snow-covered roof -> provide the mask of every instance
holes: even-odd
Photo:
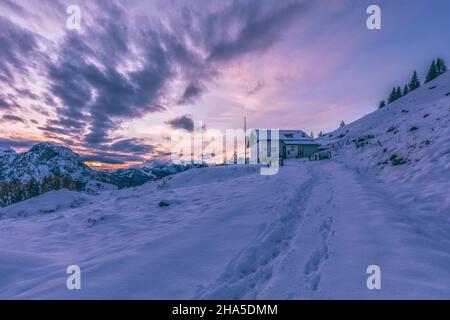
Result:
[[[280,130],[279,132],[280,140],[285,141],[296,140],[300,140],[311,139],[304,131],[300,130]]]
[[[321,144],[311,139],[307,140],[305,139],[303,140],[295,140],[283,141],[284,144],[289,145],[319,145]]]
[[[316,142],[308,135],[303,131],[301,130],[279,130],[279,140],[283,142],[284,144],[289,145],[296,145],[300,144],[309,145],[320,145],[320,143]],[[261,129],[256,129],[256,131],[259,138],[259,130]]]

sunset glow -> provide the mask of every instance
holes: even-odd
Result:
[[[194,120],[202,121],[207,127],[221,130],[242,128],[243,118],[247,117],[249,127],[262,128],[299,129],[316,134],[334,130],[342,120],[348,123],[376,109],[379,100],[388,94],[390,83],[406,81],[412,66],[426,67],[431,54],[439,54],[447,59],[450,46],[445,30],[450,29],[450,21],[435,16],[450,10],[448,1],[437,1],[435,5],[441,8],[436,14],[424,1],[409,1],[407,15],[398,1],[380,1],[384,9],[382,30],[368,30],[365,25],[367,1],[288,1],[281,3],[266,0],[261,7],[252,2],[216,1],[174,1],[174,6],[167,6],[164,1],[141,1],[126,5],[120,2],[109,2],[105,5],[90,1],[78,1],[82,12],[80,30],[71,30],[66,27],[68,1],[45,2],[25,1],[13,6],[9,2],[1,3],[0,23],[5,37],[0,65],[0,137],[0,144],[24,151],[36,142],[48,141],[69,147],[80,153],[90,167],[104,169],[124,168],[142,164],[153,159],[167,158],[170,153],[170,135],[172,130],[180,128],[189,130]],[[414,50],[418,42],[422,50]],[[409,40],[412,32],[416,42]]]

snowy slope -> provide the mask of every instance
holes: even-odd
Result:
[[[100,191],[90,194],[62,191],[51,193],[0,209],[0,298],[69,299],[79,298],[96,299],[116,298],[157,299],[243,299],[340,299],[345,298],[368,299],[416,298],[421,299],[450,299],[450,258],[449,145],[446,139],[449,135],[450,99],[445,95],[450,85],[450,74],[444,75],[396,102],[322,138],[325,147],[332,151],[334,159],[315,162],[300,160],[287,161],[276,176],[261,176],[258,166],[235,165],[193,169],[130,189]],[[69,291],[65,286],[67,265],[79,265],[82,271],[82,289]],[[381,269],[381,290],[368,290],[366,268],[377,264]]]
[[[13,158],[15,158],[17,154],[16,153],[13,149],[6,147],[0,145],[0,168],[7,164],[11,162]]]
[[[0,145],[0,158],[2,157],[11,155],[15,154],[15,151],[12,149],[8,147],[5,147]]]
[[[401,181],[423,179],[430,175],[432,179],[440,178],[442,169],[450,169],[450,142],[448,138],[450,131],[450,71],[387,106],[325,136],[319,140],[332,150],[336,154],[342,158],[352,158],[351,163],[357,165],[361,169],[373,168],[382,171],[382,175],[388,179],[393,173],[396,179],[401,178]],[[404,160],[406,168],[395,168],[395,159]]]
[[[434,215],[435,203],[422,204],[396,195],[396,188],[361,175],[339,163],[326,161],[318,162],[290,161],[275,176],[260,176],[258,166],[235,166],[194,169],[137,188],[103,192],[96,196],[68,192],[58,195],[58,203],[45,211],[37,210],[53,200],[41,196],[0,210],[0,298],[123,298],[128,299],[225,298],[229,299],[254,298],[306,299],[315,298],[450,298],[450,225],[448,217],[423,220],[418,211],[428,212],[430,217]],[[70,291],[65,288],[65,268],[74,263],[82,268],[82,290]],[[382,268],[382,291],[372,291],[366,288],[366,267],[374,263]]]
[[[73,208],[77,208],[87,203],[91,198],[88,194],[79,192],[72,192],[65,189],[55,191],[51,191],[40,196],[23,201],[18,204],[11,206],[6,209],[0,210],[0,218],[4,219],[7,218],[16,218],[43,215],[69,209]]]
[[[356,169],[361,173],[367,172],[377,176],[387,183],[396,185],[400,190],[403,185],[413,184],[421,190],[418,195],[424,202],[432,200],[442,203],[442,208],[438,211],[444,214],[450,203],[450,198],[443,190],[450,190],[450,122],[450,71],[439,77],[391,104],[325,136],[318,140],[332,152],[336,160]]]

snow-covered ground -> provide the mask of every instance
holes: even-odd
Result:
[[[258,167],[238,166],[195,169],[131,190],[108,191],[96,196],[64,191],[50,193],[0,210],[2,217],[0,221],[0,298],[153,298],[157,299],[194,298],[274,298],[287,299],[310,298],[450,298],[450,221],[433,214],[439,203],[423,203],[403,198],[395,185],[391,187],[333,161],[312,162],[291,161],[275,176],[260,176]],[[73,264],[80,265],[82,272],[82,290],[66,290],[66,267]],[[366,267],[373,264],[380,265],[382,273],[382,290],[368,290],[366,286]],[[407,191],[421,193],[413,185]],[[160,207],[161,200],[170,206]],[[46,208],[40,212],[34,208]]]
[[[322,138],[323,144],[333,152],[334,159],[315,162],[296,160],[287,161],[276,176],[262,176],[257,166],[236,165],[194,169],[131,189],[101,191],[97,195],[60,190],[0,209],[0,298],[67,299],[83,298],[92,299],[112,298],[139,299],[244,299],[335,299],[340,298],[373,299],[389,298],[450,299],[450,143],[450,74],[448,73],[391,105]],[[80,266],[82,273],[82,290],[66,290],[66,267],[74,264]],[[366,285],[368,265],[378,265],[381,269],[381,290],[369,290]]]

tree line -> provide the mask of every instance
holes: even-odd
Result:
[[[381,100],[379,104],[380,109],[404,96],[420,87],[421,83],[416,70],[412,75],[411,80],[403,87],[403,91],[400,86],[395,86],[392,90],[387,100]],[[431,81],[447,71],[447,67],[445,62],[442,58],[438,58],[435,60],[433,60],[428,70],[426,77],[425,84]]]
[[[42,182],[38,182],[34,177],[25,182],[18,180],[0,183],[0,207],[2,207],[16,203],[45,193],[54,190],[58,190],[64,188],[70,190],[80,190],[81,187],[74,181],[70,175],[63,177],[53,175],[49,175],[44,178]]]

